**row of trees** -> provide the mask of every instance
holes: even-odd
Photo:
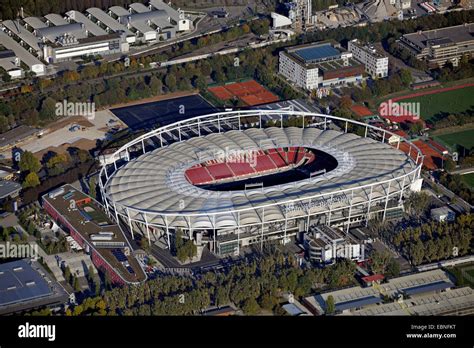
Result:
[[[468,214],[458,217],[455,223],[436,222],[426,223],[416,227],[411,227],[394,233],[391,237],[391,241],[396,248],[410,259],[414,265],[418,265],[424,262],[432,262],[449,258],[455,256],[460,256],[468,254],[471,250],[471,241],[473,236],[474,226],[474,217]]]
[[[341,261],[334,265],[323,269],[302,269],[298,267],[293,256],[284,254],[274,247],[267,246],[267,251],[263,254],[247,258],[222,270],[207,272],[192,278],[180,276],[164,275],[140,285],[113,289],[103,292],[102,296],[85,301],[67,313],[74,315],[180,315],[197,314],[204,309],[212,305],[221,306],[233,302],[247,314],[255,314],[263,310],[280,312],[279,305],[281,295],[288,292],[297,297],[305,296],[311,293],[313,289],[320,288],[324,283],[326,287],[346,286],[354,283],[355,265],[348,261]],[[100,303],[99,309],[96,303]]]
[[[474,192],[469,185],[464,182],[461,175],[457,174],[453,175],[446,173],[441,173],[439,180],[441,184],[470,204],[474,204]]]

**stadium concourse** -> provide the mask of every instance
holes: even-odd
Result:
[[[365,224],[372,218],[386,219],[402,214],[404,196],[421,188],[420,174],[423,157],[418,148],[404,139],[399,140],[409,149],[406,153],[387,143],[392,132],[355,121],[321,114],[288,110],[248,110],[224,112],[196,117],[164,126],[139,137],[119,149],[112,157],[112,162],[101,169],[99,183],[106,210],[119,221],[121,227],[128,229],[132,236],[142,234],[151,242],[170,248],[173,235],[179,228],[186,237],[220,255],[239,253],[241,248],[253,244],[262,246],[265,241],[277,240],[287,243],[295,237],[300,238],[313,225],[321,224],[340,227],[347,231],[351,226]],[[359,129],[361,136],[351,133],[348,129]]]

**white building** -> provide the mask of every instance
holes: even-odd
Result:
[[[327,87],[345,85],[348,83],[356,83],[362,80],[363,66],[352,57],[352,53],[342,50],[339,45],[327,42],[311,44],[290,47],[280,52],[279,59],[279,73],[299,87],[304,89],[311,90],[321,87]]]
[[[437,208],[431,209],[431,218],[439,222],[449,222],[454,221],[456,216],[454,211],[449,208],[449,207],[445,206]]]
[[[293,24],[293,29],[304,30],[308,26],[313,25],[312,6],[312,0],[292,0],[286,4],[288,8],[288,16],[291,20]]]
[[[352,260],[360,260],[362,257],[362,253],[363,247],[350,236],[335,228],[324,225],[320,225],[318,226],[312,226],[309,232],[304,235],[304,243],[307,254],[310,260],[322,263],[332,263],[338,258],[344,258]]]
[[[388,76],[388,57],[384,56],[378,52],[374,47],[369,45],[365,45],[361,43],[356,39],[348,42],[348,50],[353,54],[354,58],[363,63],[365,67],[365,71],[374,78],[382,78]]]
[[[15,54],[12,50],[5,49],[0,52],[0,67],[5,70],[8,75],[13,79],[17,78],[21,78],[23,75],[23,71],[21,68],[21,62],[19,58]]]
[[[292,22],[293,21],[289,18],[280,14],[273,12],[271,13],[272,23],[272,28],[275,29],[280,28],[287,27],[291,26]]]

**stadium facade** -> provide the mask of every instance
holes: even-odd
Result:
[[[387,143],[392,133],[360,122],[321,114],[286,110],[250,110],[224,112],[196,117],[159,128],[139,137],[120,148],[111,158],[110,164],[101,168],[99,184],[106,211],[134,236],[138,233],[146,237],[149,241],[170,248],[176,231],[181,230],[184,236],[220,255],[240,253],[241,247],[277,240],[284,244],[294,237],[300,237],[313,225],[336,226],[347,232],[351,226],[365,224],[371,219],[384,220],[402,212],[404,196],[421,188],[420,172],[424,157],[418,148],[404,139],[392,146]],[[409,149],[407,154],[399,150],[401,141]]]

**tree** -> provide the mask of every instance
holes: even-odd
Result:
[[[165,78],[165,84],[168,89],[172,92],[176,91],[177,87],[177,82],[176,77],[172,74],[167,74]]]
[[[400,78],[402,83],[405,87],[407,87],[411,84],[412,80],[412,75],[410,71],[406,69],[401,69],[399,73]]]
[[[40,113],[39,115],[42,120],[48,120],[55,119],[56,117],[56,101],[50,97],[46,97],[43,101],[41,105]]]
[[[251,297],[244,301],[242,308],[245,314],[253,315],[257,314],[260,310],[260,308],[255,298]]]
[[[388,264],[387,266],[386,273],[389,276],[394,277],[398,277],[400,273],[400,265],[396,260],[392,258]]]
[[[335,304],[334,297],[331,295],[329,295],[326,300],[326,314],[333,314],[335,311]]]
[[[409,214],[417,218],[419,218],[427,209],[429,205],[430,201],[429,195],[427,193],[423,192],[413,192],[408,198],[406,202],[405,201],[405,205]]]
[[[162,92],[162,81],[158,78],[156,76],[152,76],[149,83],[149,86],[153,95],[160,95]]]
[[[18,164],[21,172],[25,172],[36,173],[41,169],[41,165],[39,161],[31,152],[27,151],[25,151],[25,152],[21,154],[20,160]]]
[[[40,181],[37,174],[34,172],[30,172],[25,178],[22,184],[22,187],[25,188],[32,188],[37,186],[40,185]]]

